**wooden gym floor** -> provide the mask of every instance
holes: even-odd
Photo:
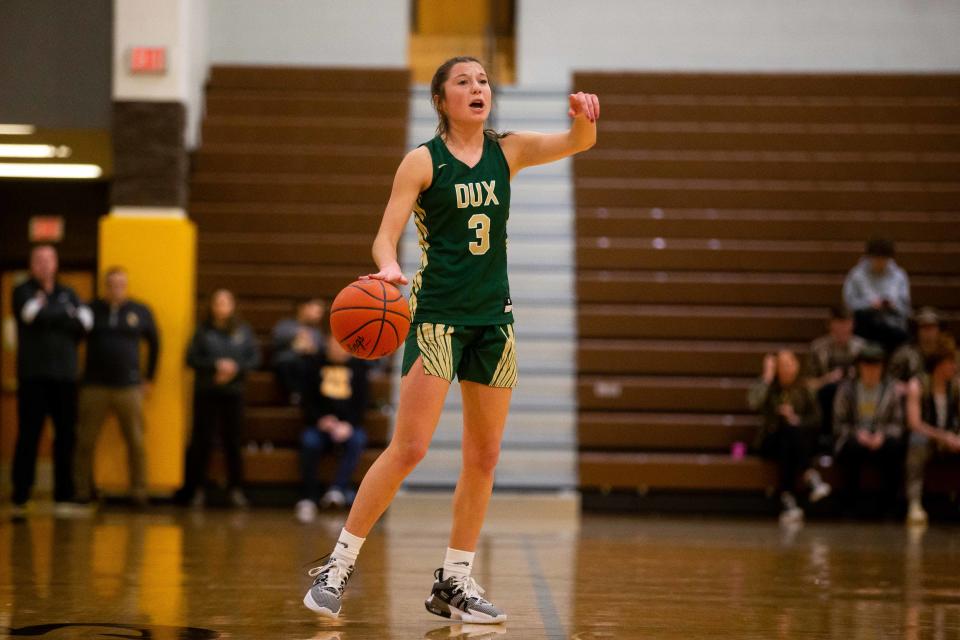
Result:
[[[799,529],[783,530],[773,521],[578,515],[576,498],[547,499],[501,495],[495,500],[478,553],[476,576],[492,600],[506,609],[511,619],[504,626],[451,625],[425,612],[422,603],[446,544],[449,496],[405,495],[368,539],[347,594],[340,621],[319,620],[300,604],[308,581],[304,564],[328,551],[344,515],[322,515],[313,525],[298,525],[287,510],[193,512],[164,507],[142,513],[108,510],[88,519],[57,519],[41,505],[28,520],[0,523],[0,638],[152,638],[156,640],[251,639],[577,638],[582,640],[606,638],[832,638],[848,640],[883,638],[960,638],[960,531],[949,527],[910,531],[898,524],[812,522]]]

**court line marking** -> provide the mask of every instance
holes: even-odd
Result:
[[[550,588],[536,554],[536,550],[529,536],[523,535],[523,545],[537,601],[539,611],[544,628],[551,637],[567,637],[567,633],[558,613]]]

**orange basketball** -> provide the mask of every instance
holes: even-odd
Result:
[[[408,303],[398,288],[392,284],[383,281],[370,279],[353,282],[342,290],[333,301],[329,315],[332,334],[343,347],[355,357],[363,359],[377,359],[392,353],[402,344],[409,330],[410,318]]]

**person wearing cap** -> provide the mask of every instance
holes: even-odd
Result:
[[[906,489],[908,501],[907,523],[912,524],[924,524],[927,520],[927,514],[922,505],[922,495],[926,465],[932,460],[955,468],[960,466],[960,382],[957,378],[956,353],[956,342],[950,335],[943,334],[938,337],[936,346],[927,358],[928,370],[911,379],[908,384],[906,407],[907,423],[910,430],[906,467],[907,473]]]
[[[853,508],[859,500],[861,472],[864,466],[869,465],[877,469],[881,478],[883,503],[881,508],[888,510],[896,507],[896,497],[899,490],[903,451],[902,445],[903,423],[902,398],[897,385],[884,375],[885,352],[879,344],[867,343],[856,358],[857,374],[855,378],[843,380],[837,389],[833,411],[836,459],[842,475],[847,506]]]
[[[821,430],[819,446],[822,451],[832,450],[832,416],[833,402],[837,387],[843,379],[853,377],[855,373],[855,359],[866,343],[864,339],[853,334],[853,315],[845,306],[833,306],[830,310],[827,334],[816,339],[810,345],[807,362],[807,384],[816,397],[820,409],[821,421]]]
[[[888,239],[874,237],[867,242],[865,254],[854,268],[848,272],[843,287],[843,298],[846,305],[854,314],[855,333],[869,341],[879,342],[889,353],[908,339],[908,322],[911,312],[910,284],[907,274],[894,260],[895,251],[893,242]]]
[[[926,372],[925,360],[935,352],[938,347],[941,334],[941,320],[938,311],[931,307],[923,307],[916,314],[914,320],[917,328],[915,341],[902,346],[895,351],[889,363],[889,374],[893,379],[905,382]]]

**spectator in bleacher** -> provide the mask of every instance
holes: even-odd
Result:
[[[322,344],[321,323],[324,316],[324,302],[318,299],[309,299],[298,305],[296,318],[284,318],[277,322],[272,331],[272,341],[273,345],[272,366],[278,381],[292,405],[300,405],[300,385],[310,365],[310,360],[320,349]]]
[[[234,294],[227,289],[218,289],[211,294],[206,317],[194,334],[187,353],[187,362],[195,371],[193,429],[187,453],[184,485],[180,492],[181,497],[197,507],[205,506],[205,488],[211,451],[218,426],[226,461],[228,481],[228,501],[235,507],[247,507],[248,501],[242,490],[243,478],[241,444],[245,395],[245,381],[248,373],[260,365],[259,345],[250,326],[237,317]]]
[[[825,451],[832,450],[832,416],[833,402],[839,382],[845,378],[854,376],[855,370],[854,359],[866,343],[864,339],[853,334],[853,318],[851,312],[844,306],[831,307],[827,334],[816,339],[810,345],[807,367],[807,383],[816,396],[820,412],[821,427],[819,449]]]
[[[325,508],[350,506],[355,496],[351,481],[366,444],[366,435],[363,425],[368,395],[368,362],[350,356],[331,335],[325,342],[324,349],[316,354],[302,385],[302,405],[305,424],[301,442],[301,470],[304,494],[295,509],[297,518],[302,522],[312,521],[316,515],[320,485],[317,475],[318,466],[322,455],[332,451],[339,459],[333,481],[320,499],[320,506]]]
[[[894,352],[889,364],[889,374],[894,380],[907,381],[926,372],[925,360],[938,349],[941,335],[941,322],[938,312],[930,307],[922,307],[914,319],[916,327],[916,340],[902,346]]]
[[[874,237],[867,241],[865,255],[847,275],[843,287],[843,296],[845,304],[854,314],[856,334],[870,341],[879,343],[890,353],[908,339],[908,320],[911,313],[911,301],[909,280],[907,274],[894,260],[895,250],[893,242],[887,239]]]
[[[903,459],[903,424],[902,397],[896,384],[884,375],[885,352],[880,345],[868,343],[857,356],[857,377],[841,381],[835,398],[833,414],[836,458],[843,475],[847,506],[852,509],[860,498],[861,470],[868,464],[876,468],[880,476],[884,509],[895,507]]]
[[[799,361],[793,351],[783,350],[774,355],[769,354],[764,357],[762,375],[749,390],[748,401],[751,408],[761,413],[763,423],[755,444],[761,455],[777,461],[779,472],[779,488],[782,505],[781,522],[797,522],[803,518],[803,513],[798,504],[794,493],[798,478],[802,473],[804,482],[810,490],[810,501],[815,502],[830,494],[830,486],[822,480],[818,471],[812,468],[810,462],[819,429],[819,414],[813,394],[801,378]]]
[[[960,382],[957,378],[956,353],[956,342],[950,335],[942,334],[938,339],[936,347],[926,360],[927,371],[909,381],[906,404],[907,424],[910,429],[906,468],[907,472],[908,523],[921,524],[927,522],[927,515],[922,505],[922,495],[925,467],[931,459],[947,463],[955,468],[960,467],[960,391]]]
[[[31,250],[29,279],[13,289],[12,307],[17,329],[17,390],[18,428],[12,468],[13,512],[15,516],[23,515],[34,486],[38,445],[46,417],[50,415],[54,426],[54,497],[56,509],[67,508],[73,496],[73,475],[72,468],[75,442],[78,362],[78,342],[92,326],[92,315],[89,309],[81,304],[75,290],[57,281],[58,257],[56,249],[50,245],[38,245]]]
[[[110,411],[116,416],[127,446],[131,496],[136,505],[147,503],[145,457],[143,442],[143,401],[152,384],[156,369],[159,350],[159,342],[156,325],[151,311],[147,306],[128,297],[128,274],[123,268],[115,267],[107,271],[104,280],[104,296],[91,304],[93,326],[87,341],[85,375],[80,394],[77,447],[74,459],[75,500],[80,504],[91,501],[93,486],[92,477],[94,448],[102,425]],[[141,371],[140,344],[147,344],[146,371]]]

